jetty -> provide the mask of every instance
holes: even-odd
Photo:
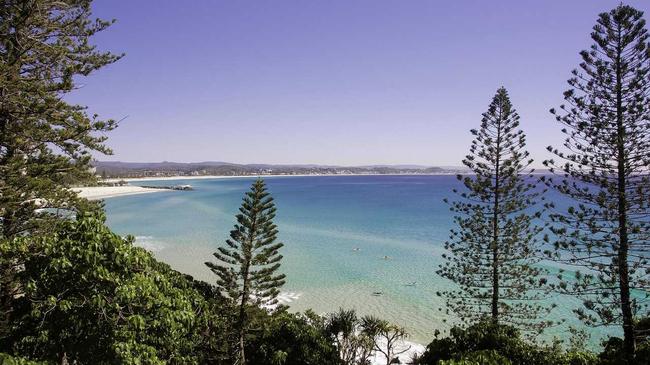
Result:
[[[182,184],[184,185],[161,186],[142,186],[143,188],[152,189],[157,189],[174,190],[187,191],[191,191],[195,189],[191,185],[187,184]]]

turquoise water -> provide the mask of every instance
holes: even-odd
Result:
[[[292,310],[299,311],[311,308],[318,313],[332,312],[340,307],[355,308],[362,314],[374,314],[406,327],[414,341],[428,344],[436,329],[443,331],[455,321],[444,314],[444,301],[434,293],[450,287],[451,283],[436,274],[452,222],[452,216],[443,198],[453,198],[452,188],[458,184],[454,176],[323,176],[319,177],[270,177],[265,180],[276,201],[279,238],[284,244],[282,270],[288,277],[283,291]],[[228,236],[243,194],[255,178],[226,179],[159,181],[141,182],[148,185],[192,184],[195,191],[168,191],[106,199],[107,223],[118,233],[136,235],[138,244],[150,250],[159,258],[178,270],[213,283],[214,276],[203,263],[212,259],[212,253]],[[552,316],[570,319],[570,323],[577,324],[571,310],[578,302],[571,298],[554,298],[559,305]],[[565,326],[551,329],[548,334],[565,337]],[[379,297],[372,292],[383,292]],[[597,337],[604,333],[594,332]],[[415,286],[406,285],[415,282]]]

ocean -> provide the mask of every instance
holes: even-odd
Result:
[[[281,271],[288,276],[281,298],[294,312],[312,308],[316,313],[327,313],[342,308],[354,308],[361,314],[373,314],[406,327],[412,341],[425,344],[431,341],[436,330],[443,332],[456,322],[455,318],[446,314],[444,300],[435,293],[453,287],[452,283],[436,274],[452,224],[452,214],[443,198],[455,199],[452,189],[459,184],[454,176],[374,176],[344,176],[266,177],[267,186],[276,203],[279,238],[285,245],[281,251],[283,257]],[[256,178],[242,178],[151,181],[138,181],[131,184],[148,185],[192,184],[194,191],[163,191],[155,193],[111,198],[105,201],[109,226],[120,234],[136,236],[136,244],[153,252],[156,257],[180,271],[209,282],[215,282],[215,275],[206,268],[204,262],[213,260],[212,254],[228,237],[244,193]],[[548,330],[545,339],[549,340],[554,336],[567,338],[567,325],[580,325],[571,311],[580,303],[574,298],[549,296],[558,305],[551,317],[567,319],[567,324]],[[593,344],[603,335],[617,333],[616,329],[591,330]]]

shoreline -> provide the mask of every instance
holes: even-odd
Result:
[[[327,177],[350,176],[455,176],[459,173],[452,173],[419,174],[271,174],[249,175],[212,175],[190,176],[184,176],[180,175],[174,176],[147,177],[125,178],[109,178],[102,181],[107,182],[116,182],[123,181],[127,182],[146,181],[157,181],[180,180],[193,180],[216,179],[226,179],[249,178],[282,177]]]
[[[216,175],[194,176],[174,176],[152,177],[124,178],[112,178],[101,180],[102,182],[113,183],[123,181],[128,183],[135,182],[158,181],[193,180],[224,179],[256,178],[265,177],[323,177],[330,176],[334,177],[339,176],[439,176],[447,176],[453,174],[307,174],[281,175],[277,174],[275,175]],[[71,188],[81,197],[90,200],[99,200],[117,197],[165,191],[175,191],[171,189],[150,188],[128,184],[120,186],[101,186],[81,187]]]
[[[75,191],[79,197],[88,199],[89,200],[100,200],[109,198],[133,195],[152,193],[158,192],[171,191],[166,189],[160,189],[146,188],[134,185],[126,185],[124,186],[103,186],[81,187],[72,188],[71,190]]]
[[[128,182],[145,181],[190,180],[219,179],[259,178],[272,177],[323,177],[354,176],[450,176],[465,175],[470,176],[475,174],[470,171],[448,171],[450,172],[428,173],[409,173],[363,174],[359,173],[345,174],[270,174],[248,175],[209,175],[189,176],[185,175],[163,176],[134,177],[116,178],[108,178],[101,181],[112,183],[122,181]],[[544,175],[548,175],[549,171],[535,171],[529,174],[535,176]]]
[[[128,183],[135,182],[158,181],[193,180],[226,179],[262,178],[269,177],[275,178],[286,177],[327,177],[350,176],[455,176],[457,173],[440,173],[436,174],[293,174],[245,175],[215,175],[193,176],[183,176],[179,175],[175,176],[148,177],[128,178],[112,178],[101,180],[104,182],[113,183],[123,181]],[[81,197],[90,200],[99,200],[117,197],[165,191],[173,191],[169,189],[146,188],[141,186],[128,184],[121,186],[99,186],[81,187],[71,188]]]

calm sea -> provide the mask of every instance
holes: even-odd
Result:
[[[443,331],[455,321],[444,313],[444,302],[435,292],[451,287],[451,283],[436,274],[452,222],[452,215],[443,198],[455,198],[451,189],[459,184],[453,176],[322,176],[318,177],[270,177],[265,180],[276,202],[279,237],[284,244],[282,270],[288,276],[282,297],[294,312],[310,308],[319,313],[332,312],[340,307],[355,308],[362,314],[374,314],[406,327],[415,342],[429,343],[436,329]],[[192,184],[194,191],[171,191],[106,199],[107,222],[118,233],[136,235],[137,244],[148,249],[176,269],[212,283],[216,279],[203,263],[212,260],[212,254],[227,238],[244,193],[255,178],[222,179],[158,181],[137,182],[146,185]],[[557,318],[566,318],[570,324],[578,324],[570,310],[579,304],[574,298],[553,298],[559,306],[552,315]],[[566,326],[550,329],[548,336],[566,336]],[[605,333],[601,330],[592,330],[596,338]]]

